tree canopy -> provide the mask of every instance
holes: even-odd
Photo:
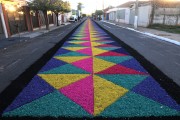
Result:
[[[32,11],[33,10],[38,10],[43,11],[44,17],[45,17],[46,25],[46,29],[49,29],[49,20],[47,15],[47,11],[51,11],[55,13],[57,18],[57,22],[58,20],[58,13],[69,12],[70,12],[70,8],[71,10],[69,2],[65,2],[61,0],[32,0],[32,1],[28,3],[28,4]]]
[[[77,8],[77,10],[81,11],[82,9],[82,3],[78,3]]]
[[[103,11],[101,10],[96,10],[95,12],[96,16],[97,14],[98,16],[103,15]]]

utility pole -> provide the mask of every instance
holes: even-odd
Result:
[[[104,11],[105,13],[104,8],[104,0],[103,1],[103,21],[105,17],[105,14]]]
[[[139,1],[137,0],[136,0],[135,9],[135,15],[134,24],[134,28],[137,29],[138,25],[138,5]]]

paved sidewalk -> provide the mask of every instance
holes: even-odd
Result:
[[[169,33],[164,31],[161,31],[153,29],[142,27],[138,27],[138,29],[137,30],[141,32],[150,33],[158,36],[167,38],[180,42],[180,34]],[[133,25],[121,23],[113,21],[105,20],[105,22],[109,22],[115,24],[119,26],[130,28],[134,29]]]
[[[0,92],[1,92],[14,80],[20,75],[36,61],[43,56],[46,52],[52,48],[58,43],[67,35],[77,26],[81,23],[79,22],[80,23],[75,23],[60,27],[57,29],[41,35],[22,42],[17,41],[17,42],[6,47],[6,49],[0,49],[0,57],[1,55],[0,64]]]
[[[23,33],[13,35],[9,38],[5,38],[1,40],[0,41],[0,49],[7,49],[7,47],[12,45],[17,44],[19,43],[28,41],[28,40],[44,34],[49,32],[60,28],[70,24],[68,21],[67,23],[66,23],[63,25],[61,25],[57,27],[56,25],[52,24],[50,24],[50,30],[46,30],[45,26],[43,26],[40,28],[33,29],[35,30],[31,32],[21,32]]]
[[[51,30],[46,30],[46,26],[42,26],[41,28],[35,28],[34,31],[30,32],[21,32],[23,33],[13,35],[12,37],[20,37],[18,36],[22,37],[26,37],[33,38],[46,33],[54,30],[64,26],[65,25],[71,24],[68,22],[63,25],[57,26],[55,25],[57,24],[51,24],[49,25],[50,29]]]

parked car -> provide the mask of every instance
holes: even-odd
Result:
[[[76,16],[72,16],[69,18],[69,22],[76,22],[77,21],[77,17]]]

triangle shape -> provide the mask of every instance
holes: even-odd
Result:
[[[116,41],[115,43],[113,39],[112,41],[114,42],[110,43],[107,44],[115,46],[120,46]]]
[[[130,90],[137,85],[147,78],[149,76],[141,75],[121,75],[115,74],[113,75],[97,75],[100,76],[102,78],[112,82],[115,84],[123,87]]]
[[[79,44],[84,43],[84,41],[71,41],[68,43]]]
[[[91,46],[91,42],[83,42],[85,43],[81,43],[81,45],[89,47]]]
[[[54,92],[42,97],[41,98],[34,101],[18,108],[12,111],[4,113],[3,116],[4,117],[17,117],[15,116],[24,117],[30,116],[35,117],[47,117],[45,116],[53,117],[57,117],[55,118],[62,117],[66,117],[64,116],[73,117],[83,117],[81,116],[87,117],[91,117],[82,107],[76,104],[63,95],[61,94],[57,91]]]
[[[72,51],[76,51],[87,48],[88,47],[63,47],[64,49]]]
[[[103,71],[96,73],[99,74],[133,74],[146,75],[146,73],[141,72],[128,68],[125,67],[120,65],[115,65]]]
[[[77,52],[91,56],[92,56],[92,49],[90,48],[85,48],[87,49],[78,50]]]
[[[103,40],[101,41],[97,41],[97,43],[101,43],[106,44],[114,42],[112,41]]]
[[[124,49],[124,48],[120,48],[112,51],[115,52],[123,54],[128,55],[130,54]]]
[[[61,56],[88,56],[88,55],[77,52],[69,52],[69,53],[58,55]]]
[[[99,45],[96,47],[117,47],[117,46],[106,44],[101,44],[103,45]]]
[[[65,44],[67,45],[63,45],[63,47],[85,47],[79,44]]]
[[[41,72],[47,71],[51,69],[59,67],[65,65],[66,64],[68,64],[62,61],[60,61],[56,59],[52,58],[49,62],[48,60],[48,63],[44,66],[43,67],[40,71]]]
[[[61,89],[60,90],[61,93],[73,101],[77,104],[81,106],[89,113],[93,115],[94,111],[94,97],[93,82],[93,78],[94,77],[90,76],[88,77],[87,77],[79,81],[72,84]]]
[[[91,44],[93,47],[98,46],[103,44],[104,43],[92,42],[91,43]]]
[[[4,112],[12,111],[13,110],[23,105],[33,101],[41,97],[54,91],[55,89],[39,77],[37,76],[35,76],[23,90],[14,100],[12,103],[12,104],[9,105]]]
[[[91,39],[89,37],[85,37],[80,39],[85,40],[89,41]]]
[[[114,63],[106,61],[101,59],[95,58],[93,58],[93,72],[96,73],[102,71],[111,67],[115,65]]]
[[[127,55],[115,52],[107,51],[109,52],[105,52],[97,55],[95,56],[127,56]]]
[[[149,98],[160,103],[170,107],[174,109],[176,109],[180,111],[180,105],[176,103],[176,101],[172,99],[164,89],[160,87],[160,85],[151,77],[149,77],[141,83],[135,87],[134,87],[132,91],[134,91],[136,93]]]
[[[163,105],[156,102],[140,95],[136,94],[132,92],[129,92],[122,97],[116,102],[104,110],[99,116],[104,117],[109,117],[109,116],[117,118],[124,117],[148,117],[157,116],[155,117],[164,116],[175,116],[179,114],[179,112],[166,106],[163,106]]]
[[[71,51],[61,48],[62,49],[60,49],[56,52],[54,56],[59,56],[57,55],[65,54],[71,52]]]
[[[39,76],[52,86],[57,89],[59,89],[69,85],[77,81],[87,77],[88,76],[90,75],[88,74],[38,74],[38,76]]]
[[[42,74],[87,74],[89,73],[85,71],[80,68],[78,68],[70,64],[67,64],[62,66],[49,70],[50,71],[40,72]]]
[[[82,60],[88,58],[88,56],[80,56],[76,57],[74,56],[66,57],[68,56],[64,57],[66,56],[59,57],[61,56],[57,57],[54,57],[57,59],[63,61],[67,63],[72,63],[76,61]]]
[[[143,67],[142,67],[138,61],[133,58],[127,61],[123,61],[125,62],[120,63],[120,65],[125,66],[125,67],[133,69],[139,71],[148,73],[147,72]]]
[[[104,78],[99,77],[94,75],[93,77],[94,81],[94,114],[95,116],[99,114],[107,107],[113,103],[127,92],[128,92],[128,90],[124,88],[114,84],[113,83],[103,79]]]
[[[78,40],[70,40],[72,41],[68,41],[68,43],[72,43],[81,42],[86,42],[88,41]]]
[[[112,51],[120,48],[118,47],[98,47],[98,48],[103,50]]]
[[[115,56],[96,56],[96,58],[99,58],[104,60],[107,61],[115,63],[117,63],[117,64],[128,60],[132,58],[131,56],[121,56],[123,57]]]
[[[92,69],[93,65],[93,58],[88,58],[86,59],[80,60],[72,63],[73,65],[77,67],[87,71],[87,72],[92,73],[93,71],[93,67]]]
[[[95,56],[99,54],[101,54],[107,52],[107,50],[104,50],[96,48],[92,48],[93,56]]]

